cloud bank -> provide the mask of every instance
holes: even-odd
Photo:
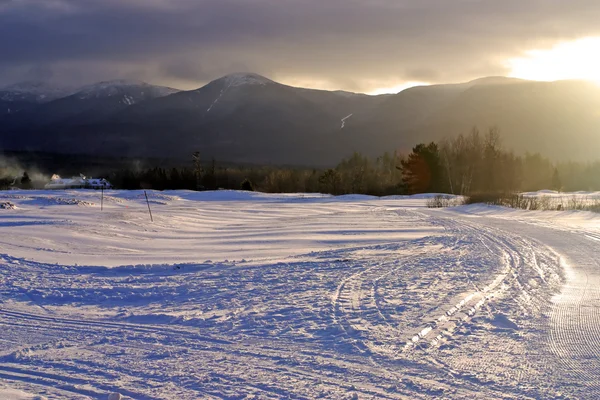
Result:
[[[134,78],[156,83],[191,89],[230,72],[252,71],[286,83],[332,89],[368,91],[409,81],[435,82],[454,82],[508,73],[506,59],[521,56],[526,50],[548,47],[559,41],[570,40],[586,36],[600,36],[600,3],[596,0],[518,0],[311,0],[0,0],[0,85],[26,79],[49,79],[63,83],[80,84],[106,79]]]

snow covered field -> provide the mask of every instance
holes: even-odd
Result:
[[[0,193],[0,202],[16,206],[0,208],[0,399],[106,399],[114,391],[129,399],[275,399],[468,398],[472,399],[593,398],[600,397],[600,260],[600,217],[589,212],[527,211],[475,205],[436,210],[425,208],[426,196],[377,199],[365,196],[279,195],[233,192],[148,192],[155,222],[151,223],[143,191],[107,191],[100,212],[100,191],[13,191]]]

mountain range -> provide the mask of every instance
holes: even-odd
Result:
[[[540,152],[552,158],[585,160],[600,158],[600,86],[584,81],[535,82],[500,77],[484,78],[466,83],[414,87],[393,95],[372,96],[347,92],[306,89],[284,85],[256,74],[241,73],[224,76],[196,90],[184,91],[133,81],[118,80],[100,83],[77,89],[53,87],[44,83],[32,82],[12,85],[0,90],[0,148],[6,150],[140,158],[159,157],[189,161],[192,152],[199,151],[205,159],[212,158],[226,162],[323,166],[335,164],[355,151],[374,156],[390,151],[409,151],[415,144],[468,133],[475,125],[484,130],[494,126],[500,129],[505,146],[519,152]]]

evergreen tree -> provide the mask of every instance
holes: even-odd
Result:
[[[432,142],[427,145],[423,144],[419,144],[413,148],[412,152],[406,160],[401,161],[403,177],[404,181],[407,186],[409,193],[413,194],[417,193],[438,192],[446,191],[443,183],[444,175],[439,150],[436,143]]]
[[[170,189],[178,189],[182,188],[182,181],[180,173],[178,169],[176,168],[172,168],[169,174],[169,178],[168,187]]]
[[[20,180],[20,184],[21,188],[25,189],[29,189],[32,187],[32,183],[31,179],[26,171],[25,171],[22,176]]]
[[[246,179],[242,182],[241,186],[241,190],[246,191],[254,191],[254,189],[253,185],[251,181],[247,179]]]
[[[319,177],[320,191],[324,193],[327,193],[336,195],[341,193],[341,183],[342,185],[341,177],[338,171],[334,169],[328,169]]]
[[[14,179],[12,179],[8,177],[1,177],[0,180],[0,190],[5,190],[9,188]]]

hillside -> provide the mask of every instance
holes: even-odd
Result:
[[[394,95],[370,96],[339,91],[335,92],[290,87],[255,74],[232,74],[216,80],[196,90],[179,92],[142,83],[118,81],[93,85],[68,96],[40,104],[3,102],[0,106],[5,109],[21,107],[23,111],[0,114],[0,145],[3,149],[135,157],[164,157],[187,160],[192,151],[198,150],[207,158],[214,157],[220,161],[321,166],[334,164],[356,151],[375,156],[387,151],[408,151],[414,144],[469,132],[474,125],[480,128],[499,127],[506,146],[520,153],[538,151],[556,159],[595,159],[600,151],[600,141],[596,138],[600,123],[600,87],[583,81],[536,82],[497,77],[480,79],[468,83],[414,87]]]

